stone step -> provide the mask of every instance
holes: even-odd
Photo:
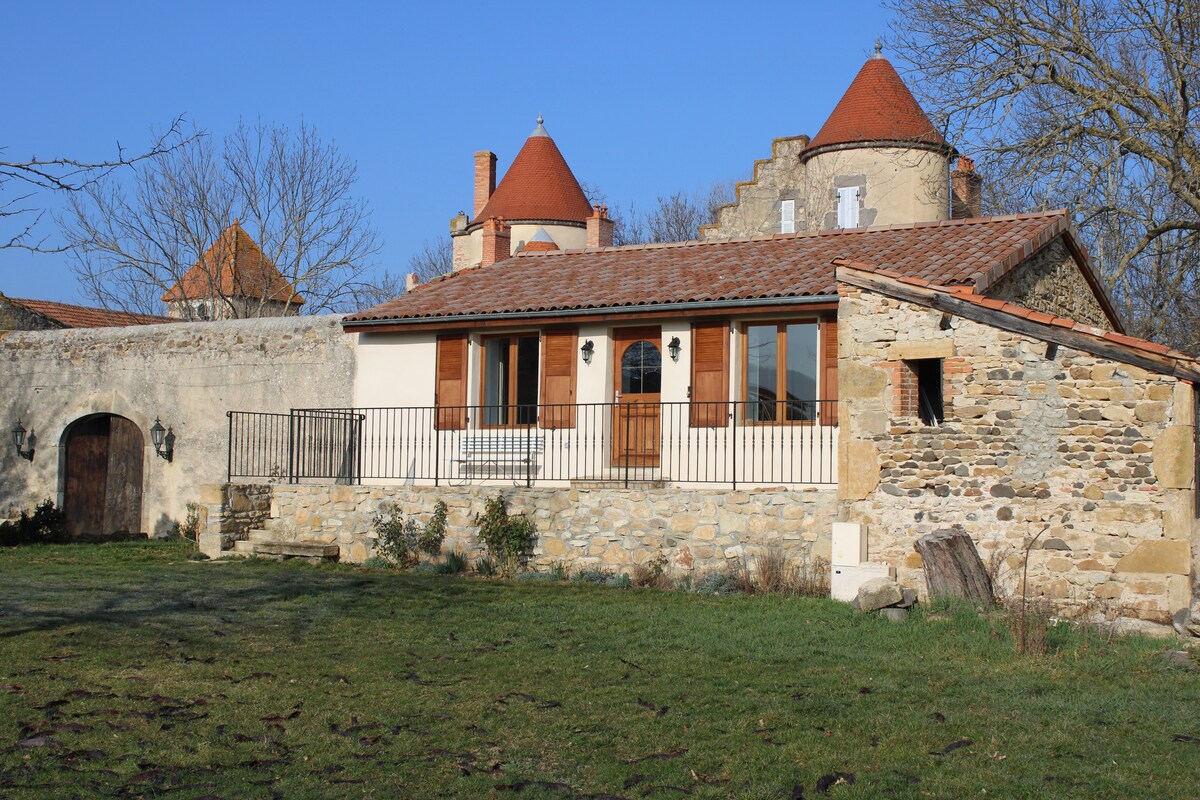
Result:
[[[305,558],[317,560],[338,560],[340,553],[340,547],[336,544],[329,544],[302,542],[290,542],[278,541],[254,541],[249,543],[254,554],[260,556],[270,556],[290,558]]]
[[[248,532],[247,539],[250,542],[274,542],[283,541],[283,538],[276,532],[266,529],[252,529]]]
[[[251,555],[254,553],[253,542],[245,540],[238,540],[233,543],[233,553],[244,555]]]

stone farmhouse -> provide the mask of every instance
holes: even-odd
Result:
[[[604,209],[587,207],[578,183],[541,121],[497,187],[492,154],[477,154],[474,217],[454,221],[455,270],[376,308],[344,317],[299,317],[79,331],[9,333],[0,340],[5,385],[0,410],[37,425],[38,450],[4,449],[2,498],[14,509],[54,496],[81,525],[125,525],[160,534],[195,500],[204,504],[203,548],[211,555],[296,549],[361,561],[373,553],[372,515],[388,501],[420,518],[440,499],[450,506],[450,546],[470,548],[474,512],[499,491],[538,525],[534,564],[623,568],[665,554],[676,571],[705,571],[778,547],[792,558],[824,558],[844,581],[882,572],[924,590],[915,538],[946,527],[967,531],[986,557],[1015,569],[1030,541],[1029,578],[1035,593],[1069,602],[1098,601],[1157,624],[1192,606],[1197,563],[1196,420],[1200,364],[1184,354],[1128,335],[1062,211],[980,218],[978,174],[940,136],[889,63],[876,52],[816,136],[780,139],[700,241],[616,248]],[[153,439],[156,419],[174,436],[170,449]]]

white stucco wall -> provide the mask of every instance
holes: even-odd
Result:
[[[529,241],[536,233],[539,228],[544,228],[560,250],[581,249],[586,247],[587,235],[585,227],[551,224],[529,224],[517,223],[510,226],[510,253],[516,253],[523,243]],[[453,263],[456,270],[478,265],[482,259],[482,226],[468,234],[459,235],[452,238],[454,254]]]
[[[815,155],[806,162],[806,177],[808,196],[805,206],[808,231],[818,231],[836,228],[837,187],[861,186],[859,227],[864,227],[944,220],[949,219],[949,165],[945,155],[925,150],[883,147],[836,150]]]

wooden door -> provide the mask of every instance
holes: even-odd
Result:
[[[613,461],[615,466],[658,467],[661,445],[661,382],[662,376],[661,329],[655,326],[614,330],[614,418]]]
[[[143,435],[134,423],[122,417],[107,415],[81,421],[70,428],[66,438],[64,501],[67,531],[73,537],[107,536],[117,532],[139,532],[141,528],[141,505],[144,447]]]

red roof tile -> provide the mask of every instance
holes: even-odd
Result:
[[[971,283],[976,275],[1048,229],[1061,224],[1065,211],[1029,215],[949,221],[932,225],[850,229],[758,239],[679,243],[522,254],[487,267],[468,269],[435,279],[400,297],[345,319],[348,328],[356,322],[577,310],[594,308],[641,309],[671,303],[837,295],[834,258],[867,261],[902,274],[944,285]]]
[[[946,143],[888,60],[877,55],[866,62],[821,129],[805,148],[805,154],[810,155],[815,151],[830,146],[874,142],[914,142],[937,147],[945,147]]]
[[[304,300],[271,262],[248,234],[236,220],[217,239],[197,262],[160,298],[165,302],[193,300],[211,297],[215,294],[226,298],[239,297],[274,300],[297,305],[303,304]]]
[[[524,220],[555,220],[584,222],[592,213],[592,208],[578,182],[552,138],[547,135],[539,123],[539,128],[528,138],[494,192],[472,224],[494,217],[502,218],[509,222]]]
[[[165,317],[87,307],[41,300],[4,297],[8,302],[23,307],[32,312],[47,318],[67,328],[119,327],[137,325],[169,323],[179,321]]]

